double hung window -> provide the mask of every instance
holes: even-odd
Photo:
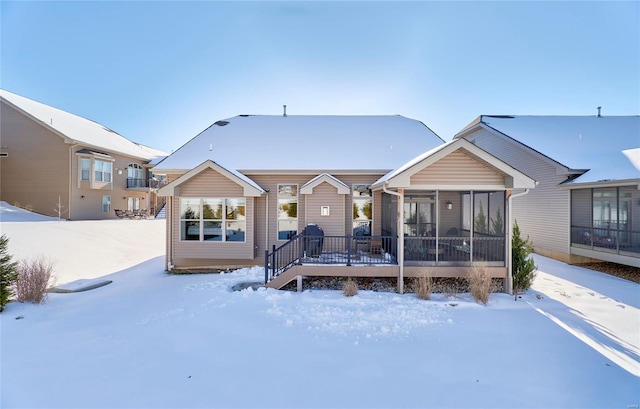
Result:
[[[111,182],[111,162],[108,162],[99,160],[95,160],[94,165],[95,181],[107,182]]]

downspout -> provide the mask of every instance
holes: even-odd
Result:
[[[71,210],[72,206],[71,205],[73,185],[73,149],[80,144],[72,144],[69,148],[69,181],[68,204],[67,215],[68,220],[71,220]],[[77,184],[77,179],[76,182]]]
[[[265,194],[265,250],[269,250],[269,193],[268,190]]]
[[[168,197],[168,198],[165,202],[165,208],[166,206],[165,212],[169,211],[169,217],[165,217],[165,221],[167,224],[167,246],[168,244],[166,265],[168,273],[170,273],[174,267],[173,262],[173,242],[174,238],[173,233],[173,217],[172,217],[174,201],[174,195]]]
[[[403,220],[404,202],[404,195],[400,193],[388,190],[387,188],[388,182],[385,182],[382,186],[383,191],[388,194],[398,197],[397,225],[398,231],[398,238],[399,236],[397,247],[398,253],[397,257],[399,266],[398,292],[403,295],[404,274],[404,225],[402,221]]]
[[[530,188],[526,188],[523,192],[518,193],[509,195],[508,200],[508,210],[509,214],[508,221],[507,239],[508,243],[507,248],[508,248],[507,261],[508,270],[507,277],[507,281],[505,287],[510,295],[514,295],[512,272],[512,233],[513,229],[512,206],[512,199],[528,194]]]

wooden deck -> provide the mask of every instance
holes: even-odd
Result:
[[[317,264],[309,265],[301,264],[292,267],[268,282],[265,286],[271,288],[280,289],[299,276],[304,277],[387,277],[398,278],[400,273],[400,267],[397,265],[356,265],[352,266],[338,265],[325,265]],[[403,273],[405,278],[410,278],[419,277],[427,271],[431,277],[464,277],[470,273],[473,267],[434,267],[412,266],[405,266]],[[507,279],[507,267],[487,267],[493,277]]]

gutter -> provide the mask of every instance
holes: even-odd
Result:
[[[507,258],[508,268],[507,281],[505,286],[510,295],[514,295],[512,272],[512,234],[513,230],[512,205],[512,199],[523,196],[529,193],[529,188],[526,188],[524,191],[519,193],[510,195],[508,199],[508,209],[509,213],[508,224],[508,232],[507,236],[508,244],[508,253]]]
[[[398,292],[403,295],[404,279],[404,226],[403,221],[404,199],[404,195],[397,192],[391,191],[387,189],[388,182],[384,182],[382,186],[382,190],[386,193],[393,195],[398,197],[398,208],[397,219],[398,237],[399,237],[397,246],[398,252],[399,275],[398,280]]]

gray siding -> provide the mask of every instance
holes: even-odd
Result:
[[[338,193],[335,187],[325,182],[317,186],[313,190],[313,194],[302,195],[305,201],[305,209],[306,213],[305,218],[306,224],[315,223],[323,229],[325,235],[330,236],[341,236],[345,234],[345,195]],[[330,216],[321,216],[320,211],[322,206],[330,206]]]
[[[297,184],[299,188],[317,175],[282,174],[268,175],[258,175],[248,174],[247,176],[256,182],[264,189],[268,191],[267,197],[256,198],[256,263],[262,264],[265,249],[271,251],[272,245],[281,246],[284,242],[277,239],[277,184]],[[339,235],[352,234],[352,214],[349,210],[352,206],[352,195],[338,195],[341,202],[334,205],[330,203],[315,204],[315,206],[326,205],[331,205],[332,216],[337,206],[343,208],[342,231]],[[371,184],[380,178],[383,174],[369,175],[345,175],[328,171],[335,177],[349,186],[353,184]],[[310,200],[314,204],[315,199],[307,198],[299,193],[298,202],[298,229],[299,233],[310,221],[307,217],[312,218],[312,214],[307,212],[307,206]],[[374,234],[379,234],[380,227],[376,227],[376,220],[380,220],[381,210],[381,193],[377,193],[374,197],[374,209],[373,216]],[[339,225],[331,218],[330,232],[338,231]],[[320,217],[314,217],[319,220],[318,224],[324,229],[325,221]],[[268,201],[268,223],[264,221]],[[314,190],[313,196],[323,192]],[[326,229],[324,234],[329,234]],[[335,188],[331,187],[336,194]]]
[[[246,229],[245,242],[212,242],[180,241],[180,228],[179,199],[178,197],[171,208],[172,238],[174,250],[174,264],[179,267],[184,263],[190,265],[235,265],[242,260],[246,262],[254,258],[254,219],[255,207],[253,198],[246,197]],[[212,197],[228,198],[245,197],[243,188],[224,176],[209,168],[179,186],[179,197]]]
[[[411,176],[411,185],[440,185],[444,182],[453,189],[458,185],[468,185],[472,184],[487,185],[504,185],[505,181],[504,176],[498,170],[471,157],[459,149]]]
[[[528,235],[532,241],[535,249],[539,253],[561,259],[567,260],[569,252],[569,190],[557,186],[567,178],[558,172],[559,168],[524,148],[514,142],[488,131],[482,129],[469,136],[467,140],[474,140],[477,145],[540,183],[526,195],[512,199],[512,219],[516,219],[524,236]]]
[[[69,206],[70,145],[66,145],[61,137],[4,103],[0,103],[0,120],[1,144],[6,147],[7,157],[0,158],[0,200],[44,214],[52,216],[57,216],[54,211],[59,197],[67,210]],[[66,218],[68,214],[61,215]]]

